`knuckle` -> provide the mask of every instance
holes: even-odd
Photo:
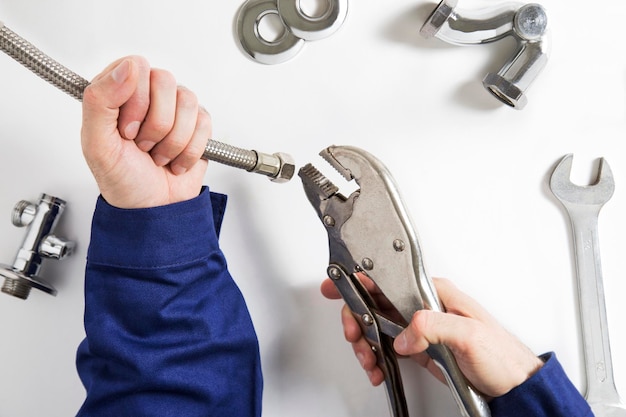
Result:
[[[184,162],[188,160],[188,154],[185,147],[187,143],[180,137],[168,137],[162,144],[160,151],[171,159],[176,159],[180,161]]]
[[[153,118],[145,122],[146,126],[152,134],[157,136],[161,138],[165,137],[171,130],[173,126],[173,121],[168,119],[162,118]]]
[[[207,145],[198,141],[193,141],[187,146],[183,152],[183,156],[186,157],[190,160],[194,161],[200,158],[203,154]]]
[[[198,114],[196,126],[196,130],[203,133],[207,135],[207,140],[211,136],[212,130],[212,120],[210,115],[207,111],[200,107]]]
[[[431,318],[432,316],[428,310],[420,310],[415,312],[410,324],[411,329],[417,334],[421,334],[428,330],[431,324]]]
[[[204,148],[197,144],[191,143],[179,154],[175,155],[175,162],[180,165],[185,167],[189,167],[196,163],[200,158],[204,152]],[[174,148],[172,152],[177,152]]]
[[[137,65],[142,67],[145,68],[150,68],[150,65],[148,61],[144,56],[138,55],[129,55],[124,58],[125,59],[130,59],[134,61]]]
[[[87,106],[96,101],[98,97],[98,93],[96,92],[96,88],[94,84],[90,84],[84,89],[83,94],[83,103],[86,107]]]
[[[176,80],[173,74],[168,71],[161,69],[153,68],[150,73],[150,79],[153,86],[163,88],[170,88],[176,85]]]
[[[212,117],[211,116],[210,112],[204,107],[203,106],[199,106],[199,112],[203,114],[204,116],[208,117],[209,121],[210,121]]]
[[[356,327],[353,323],[349,322],[344,325],[344,336],[347,342],[354,343],[358,341],[361,336],[361,334],[357,325]]]
[[[345,305],[342,311],[342,320],[344,335],[347,342],[353,343],[357,342],[362,336],[361,330],[353,316],[351,311]]]
[[[182,108],[189,109],[193,109],[198,107],[198,100],[196,95],[190,90],[183,86],[178,86],[177,93],[177,105]]]

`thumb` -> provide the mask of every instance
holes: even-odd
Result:
[[[120,107],[130,99],[137,88],[138,76],[138,70],[134,60],[127,58],[113,64],[97,77],[85,90],[83,97],[83,123],[82,128],[83,148],[88,149],[103,146],[107,143],[113,144],[115,142],[110,140],[111,136],[120,136],[118,129],[118,120],[120,113]]]
[[[428,310],[420,310],[415,313],[408,327],[398,336],[394,342],[394,348],[398,354],[407,356],[417,354],[426,350],[430,344],[444,344],[454,351],[463,350],[463,346],[467,341],[471,340],[475,329],[475,320],[452,314]]]

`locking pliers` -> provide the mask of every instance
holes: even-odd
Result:
[[[365,336],[377,357],[379,366],[385,375],[385,384],[392,417],[407,417],[408,413],[398,365],[391,342],[410,321],[415,312],[422,309],[444,311],[432,281],[426,273],[417,236],[393,178],[385,166],[375,157],[362,149],[346,146],[331,146],[321,151],[320,155],[348,181],[355,180],[359,188],[346,197],[339,192],[339,188],[310,163],[299,170],[305,192],[328,233],[330,258],[327,271],[347,305],[356,316]],[[454,357],[446,346],[433,344],[426,351],[442,371],[462,414],[467,417],[490,417],[490,411],[484,399],[467,381],[459,369]],[[357,273],[363,273],[372,280],[401,316],[402,320],[393,321],[381,313],[372,297],[358,279]]]

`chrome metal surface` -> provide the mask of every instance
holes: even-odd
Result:
[[[516,3],[510,3],[494,6],[488,9],[473,10],[460,10],[456,8],[458,0],[442,0],[427,19],[419,32],[426,38],[436,37],[448,43],[456,45],[481,44],[493,42],[511,34],[516,11],[522,6]]]
[[[239,11],[237,18],[237,31],[238,39],[242,48],[247,55],[254,60],[260,63],[272,65],[282,63],[291,59],[298,54],[304,46],[305,41],[295,35],[285,26],[282,29],[282,33],[275,39],[264,39],[259,30],[259,26],[262,20],[270,15],[279,15],[277,0],[248,0],[242,6]]]
[[[298,37],[307,41],[313,41],[325,38],[336,32],[342,25],[347,15],[348,7],[348,0],[326,0],[326,9],[318,16],[309,16],[301,7],[301,0],[277,0],[278,11],[282,20],[290,31]]]
[[[0,21],[0,49],[48,82],[82,102],[84,89],[89,85],[88,81],[49,57],[33,45],[12,31]],[[295,171],[292,157],[284,153],[266,154],[257,151],[238,148],[209,139],[205,148],[202,158],[267,176],[274,182],[285,182],[291,179]]]
[[[483,80],[484,87],[497,98],[506,104],[517,109],[523,109],[527,103],[526,91],[537,77],[547,63],[549,46],[547,41],[539,42],[521,42],[516,54],[496,73],[488,73]]]
[[[306,165],[299,172],[306,195],[326,229],[329,241],[329,264],[347,276],[353,276],[356,272],[365,271],[404,319],[395,327],[407,325],[416,311],[422,309],[443,311],[431,279],[426,272],[416,233],[393,178],[385,166],[374,156],[359,148],[344,146],[330,146],[319,154],[348,181],[355,180],[360,187],[348,196],[341,194],[338,187],[311,164]],[[476,417],[490,416],[490,411],[485,401],[466,381],[449,349],[442,345],[431,345],[427,352],[441,368],[460,410],[465,416]],[[367,291],[357,291],[356,298],[361,298],[375,313],[376,307],[367,296]],[[344,300],[354,298],[354,292],[340,290]],[[383,320],[373,314],[369,314],[378,319],[380,328],[384,330]],[[390,401],[400,401],[397,396],[389,395]],[[346,301],[350,308],[352,301]],[[359,282],[355,277],[351,282]]]
[[[531,3],[520,7],[515,14],[513,27],[518,36],[529,41],[534,41],[538,40],[543,36],[547,29],[547,16],[545,10],[540,5]]]
[[[74,242],[54,236],[53,232],[66,204],[63,200],[42,193],[37,204],[22,201],[18,202],[13,211],[12,220],[14,225],[28,228],[26,235],[12,265],[0,265],[0,276],[4,278],[3,292],[25,300],[29,296],[31,288],[36,288],[55,296],[56,290],[38,276],[44,258],[62,259],[71,254],[75,246]]]
[[[32,44],[24,39],[0,22],[0,49],[29,69],[36,74],[61,90],[67,93],[78,100],[82,100],[84,90],[89,82],[46,55]]]
[[[474,45],[494,42],[509,36],[516,40],[516,49],[511,58],[507,60],[498,72],[487,74],[483,80],[484,87],[502,102],[516,109],[523,109],[527,103],[525,92],[547,63],[549,53],[548,24],[547,15],[544,8],[538,4],[508,3],[490,8],[474,11],[456,10],[457,0],[442,0],[424,23],[420,32],[425,38],[436,37],[448,43],[459,45]]]
[[[609,201],[613,194],[615,185],[611,169],[605,160],[601,159],[596,183],[587,187],[573,184],[570,179],[573,155],[569,154],[562,159],[555,169],[550,179],[550,189],[566,209],[570,220],[574,245],[579,306],[587,385],[585,397],[592,409],[596,417],[626,417],[626,407],[622,402],[615,385],[612,362],[600,256],[598,232],[598,219],[599,213],[604,204]]]

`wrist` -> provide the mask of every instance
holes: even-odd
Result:
[[[101,197],[110,205],[116,208],[125,210],[155,208],[162,207],[191,200],[199,196],[202,186],[193,187],[193,189],[156,191],[148,192],[140,186],[133,188],[127,188],[124,192],[120,193],[115,190],[110,190],[105,186],[100,186]]]
[[[537,356],[532,352],[528,349],[527,353],[522,361],[520,361],[518,368],[517,376],[512,382],[507,392],[521,385],[533,377],[545,364],[544,360]]]

